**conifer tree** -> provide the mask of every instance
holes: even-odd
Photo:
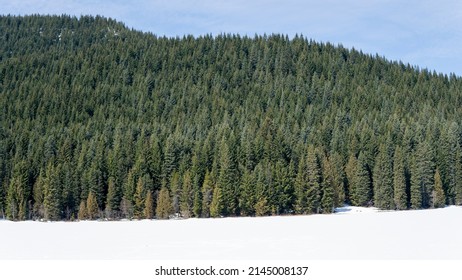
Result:
[[[461,149],[458,149],[458,151],[456,155],[455,167],[456,175],[455,187],[454,194],[455,204],[458,205],[462,205],[462,153]]]
[[[334,207],[338,207],[342,206],[345,201],[344,178],[345,177],[342,162],[342,160],[338,154],[334,153],[330,158],[324,155],[322,167],[323,181],[323,189],[327,187],[331,189],[332,193],[332,202]]]
[[[193,208],[193,213],[195,217],[201,217],[202,215],[202,193],[199,189],[198,187],[195,187],[194,193]]]
[[[176,171],[172,174],[170,182],[170,190],[171,200],[172,200],[171,204],[173,208],[173,212],[176,214],[180,214],[180,200],[182,185],[181,186],[180,174]]]
[[[235,170],[235,166],[233,161],[232,154],[228,145],[224,139],[223,139],[220,146],[220,167],[218,179],[217,183],[219,187],[223,202],[220,207],[221,207],[224,215],[235,215],[237,210],[237,198]]]
[[[406,184],[404,160],[402,149],[398,146],[397,146],[394,153],[393,170],[393,178],[394,198],[394,202],[397,210],[403,210],[407,209],[407,195]]]
[[[155,215],[154,210],[154,201],[153,196],[151,191],[148,191],[146,196],[144,208],[144,218],[149,219],[153,219]]]
[[[181,194],[180,208],[180,212],[183,217],[188,218],[192,215],[193,197],[193,190],[192,181],[189,172],[186,172],[183,177],[183,180]]]
[[[319,213],[320,203],[321,198],[320,194],[321,188],[320,183],[321,185],[321,175],[319,161],[313,146],[309,146],[308,149],[307,155],[308,187],[306,194],[307,198],[307,207],[308,213]],[[327,201],[329,199],[326,197]],[[331,200],[331,194],[330,197]],[[328,201],[325,202],[328,203]]]
[[[460,156],[459,131],[458,126],[456,122],[452,122],[447,126],[443,126],[442,135],[440,140],[441,144],[440,151],[441,149],[439,163],[440,168],[439,172],[442,180],[444,189],[448,204],[454,204],[455,200],[455,194],[458,182],[461,178],[460,171],[457,163],[460,159],[459,154]]]
[[[145,186],[144,182],[142,178],[139,178],[137,184],[134,196],[134,218],[139,219],[140,219],[144,218],[145,198]]]
[[[27,202],[29,198],[28,182],[28,178],[27,169],[25,161],[19,161],[14,167],[11,181],[8,188],[6,200],[6,215],[8,219],[17,220],[25,220],[27,216],[28,212],[27,207]]]
[[[255,179],[252,173],[245,168],[241,181],[240,190],[239,203],[239,207],[241,211],[241,215],[246,216],[252,216],[255,212],[254,206],[256,205],[255,196],[255,183],[256,185]]]
[[[222,192],[219,186],[215,186],[213,193],[212,199],[210,207],[210,216],[215,218],[217,217],[221,217],[223,214],[223,199]]]
[[[368,206],[371,201],[371,181],[369,172],[366,163],[366,159],[363,153],[361,152],[357,162],[356,177],[354,180],[355,184],[354,189],[354,199],[355,203],[359,206]]]
[[[411,205],[412,209],[427,208],[431,206],[431,192],[434,188],[434,172],[433,151],[430,146],[427,142],[423,142],[418,144],[413,161],[413,167],[411,175]]]
[[[301,156],[298,167],[298,171],[295,182],[295,203],[294,207],[297,214],[305,214],[307,211],[307,198],[306,193],[309,186],[308,183],[308,171],[306,163],[306,158]]]
[[[108,188],[106,206],[106,215],[110,218],[117,217],[120,209],[121,197],[121,191],[120,186],[117,186],[114,178],[110,177],[108,181]]]
[[[163,187],[160,191],[157,199],[156,214],[157,219],[168,219],[171,214],[173,214],[173,211],[169,191],[167,188]]]
[[[86,205],[86,215],[88,219],[93,220],[98,218],[99,217],[99,213],[98,204],[95,196],[92,191],[90,191],[87,198]]]
[[[392,159],[388,153],[387,148],[388,147],[382,146],[376,159],[374,168],[373,173],[374,205],[379,208],[388,210],[395,209],[394,197],[393,182],[393,174]]]
[[[86,220],[87,218],[87,209],[85,200],[83,200],[80,202],[78,214],[78,219],[81,220]]]
[[[43,200],[44,208],[44,218],[47,220],[59,220],[61,217],[61,205],[60,196],[61,198],[60,192],[59,171],[59,167],[53,167],[51,163],[49,163],[46,170],[46,178],[44,186],[44,202]]]
[[[266,197],[262,197],[258,199],[255,205],[255,215],[258,216],[265,216],[269,214],[270,210],[268,204],[267,198]]]
[[[44,187],[46,183],[45,172],[42,168],[39,172],[39,175],[34,185],[33,192],[34,205],[33,210],[34,214],[33,217],[36,218],[43,218],[44,216],[44,207],[43,203],[44,199]]]
[[[357,202],[355,199],[355,195],[356,191],[355,188],[357,184],[356,179],[357,181],[357,175],[356,177],[358,166],[358,161],[354,155],[351,155],[345,167],[345,173],[347,178],[348,184],[348,186],[346,194],[346,200],[348,203],[357,204]]]
[[[203,183],[201,193],[202,191],[202,208],[201,206],[202,213],[202,217],[206,218],[210,217],[210,207],[212,200],[213,191],[214,189],[212,181],[210,172],[207,171],[205,175]]]
[[[432,204],[433,208],[440,208],[445,206],[445,197],[443,189],[443,185],[438,167],[435,172],[434,179],[434,189],[432,192]]]

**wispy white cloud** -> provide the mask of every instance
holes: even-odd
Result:
[[[323,0],[236,0],[232,1],[218,0],[136,0],[132,1],[86,0],[69,0],[57,1],[35,0],[0,0],[0,13],[23,14],[39,13],[44,14],[99,14],[125,22],[129,27],[168,36],[181,36],[185,34],[201,35],[206,34],[237,33],[250,35],[268,33],[301,34],[319,41],[328,41],[359,49],[369,53],[378,53],[394,60],[400,60],[446,73],[455,72],[462,75],[462,52],[460,46],[462,42],[462,1],[454,0],[441,0],[437,1],[423,0]]]

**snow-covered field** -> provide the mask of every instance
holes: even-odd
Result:
[[[392,212],[381,212],[374,209],[349,207],[340,208],[337,214],[325,215],[243,218],[126,221],[108,222],[89,221],[79,222],[20,222],[0,221],[0,259],[106,259],[110,260],[125,259],[200,259],[228,260],[249,259],[267,260],[272,259],[310,259],[325,260],[348,259],[352,260],[365,259],[415,259],[419,260],[462,259],[462,208],[453,206],[442,209]]]

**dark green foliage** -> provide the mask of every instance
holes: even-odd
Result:
[[[211,176],[209,172],[207,171],[204,179],[201,191],[202,195],[201,194],[202,200],[202,204],[201,208],[202,216],[206,218],[210,217],[210,210],[214,188]]]
[[[317,43],[298,35],[291,39],[283,35],[249,37],[236,35],[170,38],[134,31],[113,20],[100,17],[40,16],[0,16],[0,214],[12,219],[52,219],[95,218],[103,215],[110,219],[144,217],[149,193],[159,219],[182,213],[186,216],[224,216],[330,212],[332,208],[346,203],[402,209],[432,207],[436,165],[440,173],[445,204],[462,204],[461,99],[462,79],[454,75],[442,75],[327,43]],[[90,206],[99,213],[89,213],[88,199],[91,192],[96,202]],[[144,186],[136,192],[139,179]]]
[[[46,177],[45,182],[43,188],[43,195],[44,215],[45,220],[58,220],[62,218],[62,207],[60,197],[61,188],[59,175],[59,171],[60,165],[54,167],[51,163],[47,165],[46,173]]]
[[[144,180],[141,178],[139,178],[136,186],[136,190],[134,196],[134,218],[140,219],[144,218],[145,201],[146,197],[146,189]]]
[[[143,215],[144,213],[144,218],[149,219],[153,219],[154,215],[155,217],[154,207],[154,203],[153,196],[151,191],[148,191],[146,196],[144,208]]]
[[[170,195],[168,189],[164,187],[163,189],[162,187],[157,198],[156,217],[159,219],[167,219],[173,212]]]
[[[423,208],[427,208],[431,206],[431,193],[434,188],[434,182],[435,166],[434,162],[433,151],[430,145],[426,141],[418,144],[412,164],[411,175],[411,208],[416,209]]]
[[[353,200],[356,205],[362,206],[366,206],[370,205],[372,201],[371,184],[371,180],[370,175],[366,161],[366,157],[361,153],[358,159],[354,182],[355,183],[353,196]]]
[[[374,168],[373,173],[373,184],[374,198],[375,206],[381,209],[386,209],[391,210],[395,209],[394,195],[393,182],[393,170],[392,159],[391,155],[387,152],[387,147],[382,146],[376,159]]]
[[[223,202],[223,196],[220,187],[216,186],[213,191],[213,195],[212,200],[210,206],[210,216],[213,217],[221,217],[224,211]]]
[[[7,207],[6,208],[6,215],[8,219],[17,220],[25,220],[29,211],[28,206],[28,202],[30,194],[28,184],[28,176],[27,167],[25,161],[19,161],[14,167],[12,177],[8,188],[6,200]]]
[[[441,178],[440,173],[438,169],[436,169],[434,177],[434,188],[432,192],[432,207],[436,208],[440,208],[445,206],[445,197],[443,189],[443,184]]]
[[[301,214],[310,213],[318,213],[320,209],[320,195],[321,189],[320,185],[321,181],[321,177],[319,161],[313,146],[309,146],[306,151],[306,153],[300,162],[298,174],[296,180],[296,204],[295,208],[297,212]]]
[[[91,220],[96,219],[99,217],[99,211],[96,196],[91,190],[86,201],[86,217]]]
[[[405,172],[404,159],[402,150],[400,147],[396,147],[394,154],[393,167],[393,180],[394,198],[394,202],[397,210],[404,210],[408,208],[407,201],[408,201],[407,194],[407,190]]]
[[[229,146],[224,139],[220,146],[220,169],[217,184],[221,191],[222,199],[222,215],[233,215],[237,214],[237,199],[238,195],[237,190],[237,184],[238,184],[235,165],[232,153]]]

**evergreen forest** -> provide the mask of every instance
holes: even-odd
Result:
[[[395,210],[431,208],[462,204],[462,78],[453,74],[445,75],[341,46],[317,42],[299,35],[292,37],[276,34],[250,37],[230,34],[168,38],[134,30],[115,20],[97,16],[32,16],[0,16],[0,217],[12,220],[158,219],[198,217],[254,216],[327,213],[345,204]]]

